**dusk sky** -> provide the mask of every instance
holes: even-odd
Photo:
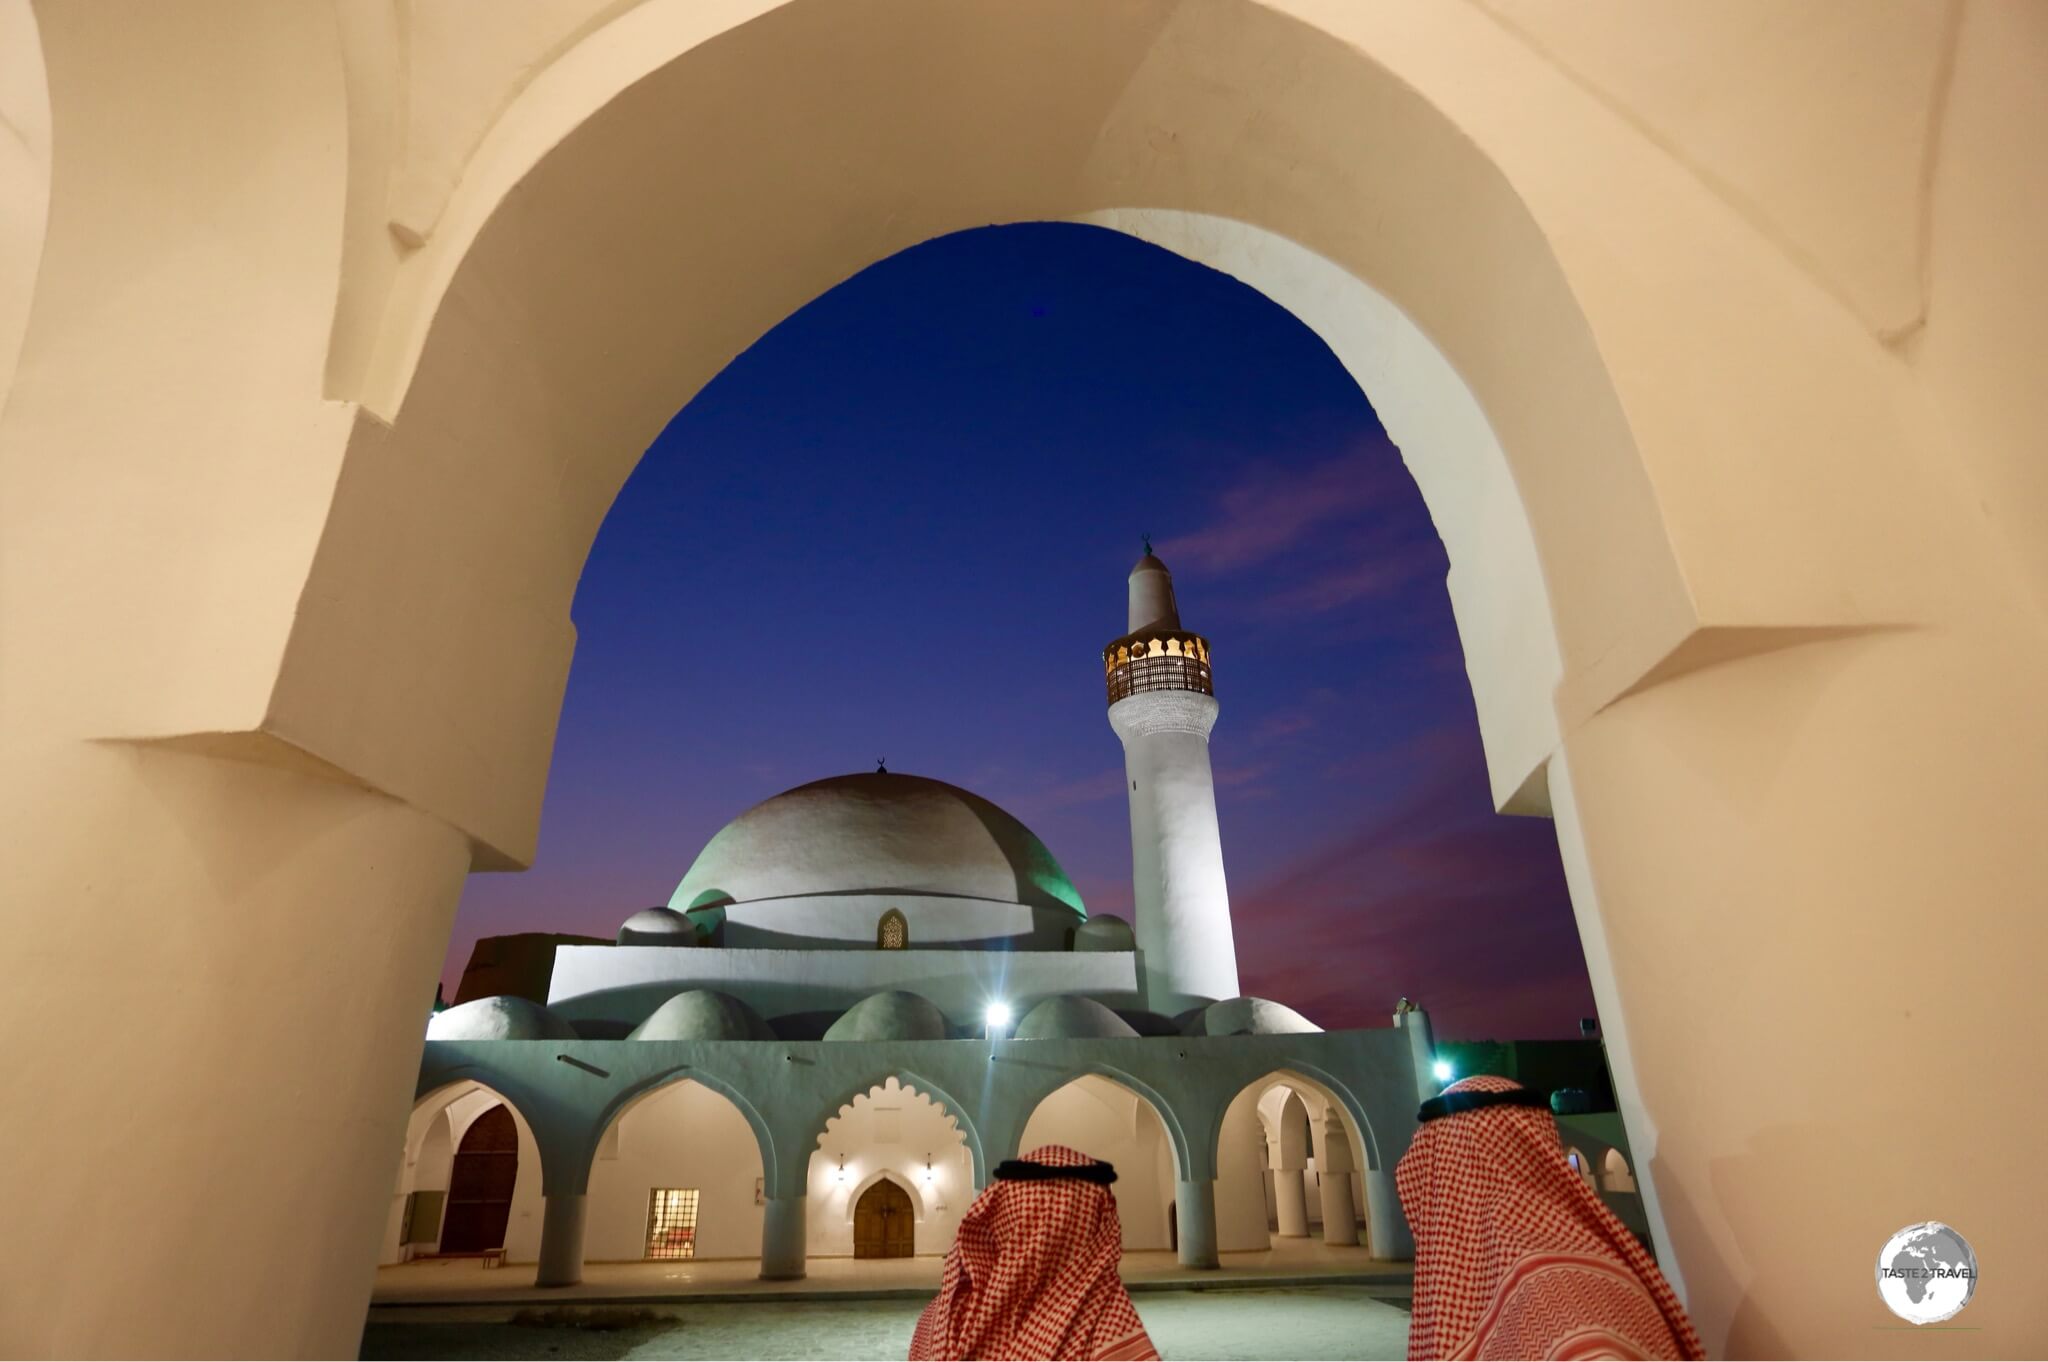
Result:
[[[535,929],[612,936],[625,915],[667,899],[710,835],[750,805],[800,783],[876,765],[971,788],[1022,818],[1060,859],[1091,910],[1131,914],[1130,847],[1120,747],[1106,720],[1099,649],[1125,629],[1125,579],[1148,531],[1174,576],[1185,625],[1211,638],[1222,714],[1211,743],[1244,992],[1287,1002],[1324,1026],[1382,1025],[1401,994],[1428,1006],[1441,1038],[1571,1037],[1594,1008],[1550,823],[1492,813],[1470,689],[1444,583],[1448,562],[1419,495],[1365,396],[1318,338],[1275,304],[1225,276],[1104,229],[1046,224],[982,229],[932,241],[874,266],[786,319],[679,412],[623,490],[592,551],[573,608],[579,634],[532,871],[469,878],[443,977],[450,998],[477,937]]]

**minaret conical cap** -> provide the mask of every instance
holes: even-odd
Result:
[[[1133,634],[1149,630],[1177,630],[1181,629],[1170,571],[1162,561],[1150,551],[1148,550],[1131,571],[1128,581],[1128,631]]]

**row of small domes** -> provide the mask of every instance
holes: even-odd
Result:
[[[628,1034],[627,1039],[674,1041],[719,1040],[771,1041],[779,1039],[770,1024],[743,1000],[717,990],[695,989],[675,994]],[[522,997],[497,996],[459,1004],[435,1015],[429,1022],[427,1040],[565,1040],[581,1038],[573,1023]],[[823,1034],[825,1041],[901,1041],[949,1039],[950,1029],[942,1010],[920,994],[889,990],[865,998],[837,1018]],[[1010,1034],[1018,1040],[1135,1038],[1141,1034],[1125,1017],[1091,998],[1059,994],[1026,1010]],[[1211,1036],[1286,1034],[1321,1030],[1285,1005],[1257,998],[1235,998],[1206,1006],[1150,1033]]]

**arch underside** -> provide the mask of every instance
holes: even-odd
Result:
[[[542,80],[503,116],[435,230],[392,285],[362,396],[392,422],[359,424],[312,581],[300,604],[266,725],[299,748],[442,813],[472,834],[481,869],[527,862],[569,648],[568,599],[604,512],[654,434],[729,358],[818,293],[895,250],[974,224],[1056,218],[1108,225],[1234,274],[1291,309],[1329,342],[1379,406],[1450,550],[1452,589],[1499,807],[1540,813],[1559,724],[1552,699],[1573,655],[1617,657],[1613,632],[1654,618],[1659,650],[1692,619],[1650,488],[1587,328],[1543,235],[1499,172],[1429,104],[1362,55],[1255,5],[1136,5],[1086,16],[1093,40],[1078,65],[1058,22],[998,9],[961,28],[955,80],[892,82],[888,23],[798,2],[654,65],[596,35],[578,60],[633,79],[561,127],[566,107]],[[451,764],[422,686],[469,705],[509,656],[523,657],[527,684],[478,717],[490,736]],[[460,577],[414,572],[391,548],[389,504],[432,533],[418,549],[494,567]],[[429,676],[380,664],[443,638],[458,615],[473,642]],[[1451,183],[1463,197],[1454,241],[1424,208]],[[353,705],[346,730],[321,715],[339,670]],[[858,85],[805,79],[813,63],[864,73]],[[479,487],[490,487],[491,516],[470,514]],[[360,606],[403,596],[396,617]],[[1254,109],[1262,136],[1236,135]],[[474,769],[479,746],[499,769]]]

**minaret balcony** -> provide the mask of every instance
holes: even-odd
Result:
[[[1156,691],[1191,691],[1214,696],[1208,640],[1198,635],[1181,631],[1149,631],[1115,640],[1103,652],[1108,704],[1113,705],[1132,694]]]

